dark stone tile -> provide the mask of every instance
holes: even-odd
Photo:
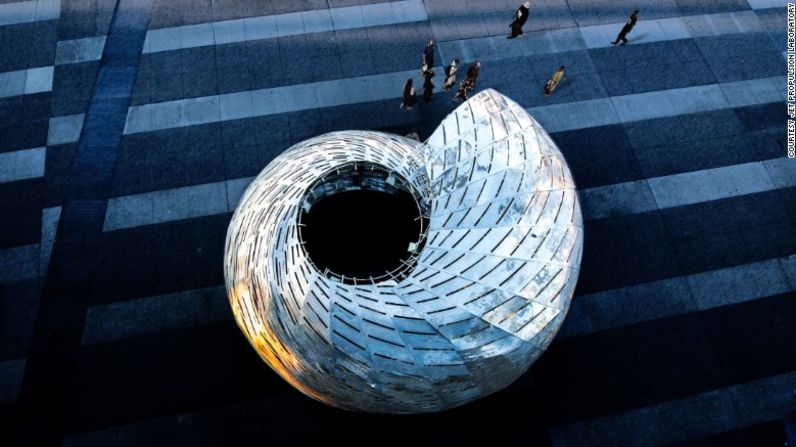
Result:
[[[679,447],[729,447],[747,445],[782,445],[787,444],[785,428],[781,420],[777,420],[757,425],[737,429],[726,432],[705,437],[698,438],[682,443],[676,445]]]
[[[643,177],[650,178],[750,162],[765,159],[756,149],[756,142],[749,135],[738,135],[729,137],[721,137],[692,142],[683,142],[657,146],[640,147],[635,149],[639,162],[642,167]]]
[[[27,122],[8,125],[4,123],[0,124],[0,141],[2,141],[2,150],[9,151],[46,146],[49,121],[46,116],[43,118]]]
[[[714,351],[728,380],[733,383],[749,382],[761,377],[773,376],[796,368],[796,344],[790,342],[796,335],[796,323],[790,316],[796,312],[796,293],[783,294],[730,306],[722,306],[699,314],[704,323]]]
[[[532,368],[530,373],[539,385],[528,391],[538,392],[543,410],[556,425],[644,406],[726,386],[727,382],[712,351],[711,340],[707,335],[702,319],[694,315],[684,315],[595,333],[588,336],[556,341]],[[672,365],[688,365],[688,367],[672,367]]]
[[[579,295],[602,290],[617,288],[682,275],[670,232],[658,212],[649,212],[641,214],[630,215],[619,218],[589,221],[585,223],[584,249],[578,288]]]
[[[257,160],[259,170],[263,169],[275,158],[291,147],[291,143],[288,139],[284,141],[279,141],[266,144],[258,144],[255,149],[256,150]]]
[[[552,138],[566,158],[579,189],[628,181],[643,178],[641,174],[641,168],[628,138],[621,126],[617,125],[555,133]]]
[[[159,77],[171,75],[182,72],[183,68],[182,57],[182,51],[178,50],[174,51],[168,51],[152,53],[149,53],[148,56],[150,71],[149,75],[152,77]]]
[[[214,46],[206,46],[180,50],[181,54],[181,60],[183,65],[182,72],[197,71],[208,71],[216,68],[216,55]]]
[[[275,392],[289,392],[289,386],[269,371],[267,366],[258,358],[233,324],[224,323],[86,347],[81,350],[77,362],[74,387],[69,387],[69,406],[67,426],[76,433],[93,428],[130,423],[199,408],[209,408],[269,395]],[[197,386],[201,387],[203,393],[196,393]],[[119,382],[125,383],[125,387],[118,387]]]
[[[68,182],[72,162],[77,147],[77,143],[49,146],[46,152],[45,169],[44,186],[42,202],[44,207],[48,207],[59,206],[63,204],[64,196]]]
[[[0,249],[11,247],[39,243],[41,235],[41,228],[42,190],[43,182],[42,178],[38,178],[0,184],[0,229]]]
[[[0,28],[0,63],[0,72],[12,71],[29,68],[29,63],[32,51],[39,48],[32,48],[30,44],[35,24],[31,23],[23,23],[4,26]]]
[[[786,116],[786,110],[780,102],[776,102],[734,109],[744,129],[755,132],[760,131],[773,130],[777,130],[781,129],[785,122]]]
[[[95,283],[91,296],[93,305],[223,284],[223,273],[221,260],[226,230],[231,214],[218,215],[125,229],[104,233],[102,245],[102,255],[100,263],[104,270]]]
[[[239,120],[225,121],[221,123],[223,147],[242,146],[252,146],[256,144],[256,141],[258,129],[253,119],[243,119]]]
[[[256,131],[256,144],[270,144],[274,142],[281,142],[290,139],[290,124],[289,117],[283,113],[276,115],[270,115],[259,117],[253,119],[253,126]],[[247,143],[250,140],[246,139]]]
[[[794,223],[789,217],[779,198],[777,190],[692,205],[668,209],[661,212],[668,234],[670,234],[684,273],[689,274],[784,256],[796,252],[796,235]]]
[[[26,357],[30,348],[33,334],[33,327],[35,323],[41,291],[40,281],[32,280],[12,283],[0,284],[0,362],[6,360]]]
[[[118,151],[114,180],[113,196],[119,196],[128,195],[152,190],[152,186],[151,175],[148,162],[149,155],[153,150],[149,143],[149,139],[147,134],[132,134],[123,136]]]
[[[264,41],[254,41],[252,42],[239,42],[215,46],[216,62],[216,67],[220,70],[248,64],[250,55],[249,48],[259,48],[268,44],[254,43]]]
[[[184,98],[183,85],[183,75],[179,73],[168,74],[170,75],[157,76],[150,79],[150,96],[151,102],[160,102],[177,100]]]
[[[219,68],[217,73],[218,87],[220,94],[240,92],[250,90],[253,84],[252,76],[249,70],[242,66],[231,67]]]
[[[220,181],[225,179],[224,168],[224,149],[220,142],[220,137],[217,144],[187,144],[185,156],[186,164],[186,172],[188,179],[188,184],[200,184]]]
[[[256,146],[232,146],[224,148],[224,160],[225,174],[227,179],[232,179],[251,176],[255,176],[262,168],[258,160]]]

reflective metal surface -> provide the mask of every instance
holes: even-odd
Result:
[[[228,230],[225,255],[225,279],[236,322],[263,359],[290,384],[311,397],[336,407],[372,412],[409,413],[439,411],[460,405],[504,388],[525,372],[551,342],[566,314],[578,276],[583,240],[582,220],[575,186],[564,158],[544,130],[522,107],[493,90],[484,90],[450,113],[425,143],[384,133],[351,131],[326,134],[295,145],[268,165],[249,187],[240,202]],[[350,282],[315,269],[299,239],[299,216],[309,188],[326,175],[354,162],[377,164],[407,180],[420,205],[430,210],[430,223],[414,267],[400,276]]]

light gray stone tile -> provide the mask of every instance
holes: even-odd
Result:
[[[14,178],[19,179],[35,178],[44,176],[46,152],[45,147],[36,148],[12,152],[15,154],[14,165]]]
[[[616,31],[609,31],[607,25],[598,25],[596,26],[587,26],[578,28],[586,48],[600,48],[610,46],[610,42],[615,38]]]
[[[350,95],[348,93],[348,89],[344,87],[347,85],[339,80],[322,82],[314,89],[318,99],[318,107],[331,107],[351,103]]]
[[[277,36],[281,37],[304,34],[304,26],[301,12],[292,13],[282,14],[275,16],[276,20]]]
[[[748,33],[764,31],[764,28],[757,15],[754,11],[737,11],[729,13],[729,14],[742,32]]]
[[[189,189],[189,196],[191,217],[195,217],[212,215],[226,213],[228,209],[228,203],[226,181],[190,186]]]
[[[193,48],[212,45],[214,44],[214,31],[211,23],[204,23],[200,24],[185,26],[180,26],[181,44],[181,48]]]
[[[782,100],[782,96],[786,91],[785,85],[786,85],[785,76],[780,77],[749,80],[747,84],[753,97],[757,100],[756,104],[760,104]]]
[[[146,38],[148,45],[145,45],[144,51],[148,49],[151,52],[159,52],[179,49],[181,46],[181,33],[179,27],[174,27],[172,28],[167,28],[151,30],[147,32]]]
[[[260,17],[253,17],[244,19],[244,31],[246,40],[255,40],[272,38],[277,37],[278,34],[277,23],[279,16],[262,16]]]
[[[220,109],[220,100],[218,96],[210,96],[206,97],[201,97],[186,99],[184,102],[184,110],[186,118],[186,122],[188,126],[214,122],[218,122],[221,118]]]
[[[254,116],[254,108],[252,98],[252,93],[249,91],[220,95],[220,114],[221,120],[230,120],[246,118]]]
[[[51,20],[60,18],[60,8],[61,4],[60,0],[38,0],[36,3],[36,7],[34,19],[36,21]]]
[[[284,90],[271,89],[252,90],[253,116],[262,116],[283,113],[287,111],[287,107],[285,103],[285,96],[278,94]]]
[[[581,205],[584,219],[591,220],[641,213],[658,209],[657,205],[646,180],[628,182],[580,190]]]
[[[667,90],[665,91],[670,102],[676,110],[676,114],[685,114],[702,112],[731,107],[718,84],[708,85],[698,86]]]
[[[692,37],[685,23],[678,17],[672,17],[658,20],[660,27],[663,31],[665,40],[669,40],[686,39]]]
[[[25,86],[25,81],[27,74],[27,70],[17,70],[8,72],[0,73],[0,97],[7,97],[20,95],[24,94]]]
[[[722,13],[718,14],[708,14],[704,17],[710,22],[713,30],[716,34],[715,35],[739,33],[743,31],[733,18],[731,14],[727,13]]]
[[[575,297],[571,306],[579,308],[579,312],[587,316],[591,324],[590,327],[583,327],[580,332],[570,334],[571,336],[586,335],[585,329],[592,332],[614,328],[691,312],[697,309],[689,290],[688,284],[684,277],[679,277]]]
[[[749,82],[747,81],[740,81],[736,82],[718,84],[720,89],[730,105],[733,107],[742,107],[756,104],[758,99],[752,94]]]
[[[766,160],[762,162],[776,188],[779,189],[796,186],[796,159],[792,159],[783,157],[774,159]]]
[[[754,9],[781,8],[786,8],[787,4],[787,0],[747,0],[747,2],[753,10]]]
[[[42,147],[9,152],[4,153],[0,153],[0,183],[8,182],[40,177],[44,175],[46,149]]]
[[[133,106],[128,109],[128,113],[126,119],[124,134],[129,134],[141,132],[145,132],[151,130],[151,114],[152,104],[145,104],[140,106]]]
[[[528,109],[529,113],[549,132],[564,131],[619,123],[619,118],[610,98],[605,98],[577,102],[536,107]]]
[[[183,105],[184,100],[173,101],[151,104],[149,104],[150,118],[150,126],[149,130],[165,129],[179,127],[183,127],[187,124]]]
[[[84,114],[77,114],[50,118],[49,123],[47,145],[50,146],[54,145],[74,142],[78,141],[82,130]]]
[[[152,207],[153,211],[152,218],[153,223],[158,223],[167,222],[184,219],[191,217],[191,209],[189,193],[189,187],[175,188],[157,191],[151,193],[152,199]]]
[[[762,163],[758,162],[749,163],[649,179],[648,182],[659,208],[663,209],[759,192],[776,189]]]
[[[334,30],[342,30],[360,28],[365,26],[362,14],[362,10],[360,6],[352,6],[348,7],[334,8],[330,9],[330,13],[333,24]]]
[[[333,26],[331,16],[328,9],[319,9],[321,10],[303,11],[301,13],[305,33],[314,33],[327,32],[333,30]]]
[[[112,231],[125,228],[155,224],[154,213],[154,204],[153,193],[143,193],[141,194],[131,195],[113,198],[108,201],[106,216],[104,224],[103,231]]]
[[[21,2],[0,4],[0,26],[25,23],[29,23],[34,21],[36,6],[36,1],[25,1]]]
[[[52,90],[54,69],[53,65],[52,66],[41,67],[29,69],[27,71],[25,83],[25,94],[30,94],[34,93],[47,92]]]
[[[242,197],[246,189],[254,179],[254,177],[247,177],[245,178],[235,179],[226,181],[227,200],[228,210],[229,212],[233,212],[237,206],[238,203]]]
[[[420,0],[408,0],[404,1],[391,2],[392,12],[395,23],[406,23],[418,21],[425,21],[429,19],[426,12],[424,3]]]
[[[229,20],[217,22],[213,22],[214,38],[216,45],[220,45],[225,44],[246,41],[244,20],[237,19],[235,20]]]
[[[317,96],[315,92],[316,85],[312,84],[306,84],[299,86],[290,86],[277,90],[281,96],[283,96],[287,111],[295,111],[319,108]]]
[[[792,289],[780,265],[780,259],[774,259],[687,276],[686,278],[698,309],[706,309],[748,301],[791,291]]]
[[[388,3],[377,3],[373,4],[361,5],[364,24],[366,27],[388,25],[396,22],[393,14],[391,5]]]
[[[61,41],[57,43],[55,63],[57,65],[76,63],[100,60],[103,52],[106,39],[106,35],[86,38]]]

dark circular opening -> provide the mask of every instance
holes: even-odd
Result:
[[[337,171],[325,177],[310,190],[304,200],[300,220],[300,236],[308,256],[318,270],[346,282],[376,282],[391,278],[403,278],[414,266],[417,255],[422,248],[427,221],[420,204],[404,179],[372,165],[357,164]]]

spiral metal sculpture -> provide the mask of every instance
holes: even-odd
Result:
[[[312,398],[340,408],[378,413],[415,413],[439,411],[458,406],[504,388],[524,373],[548,346],[565,317],[576,283],[582,254],[583,226],[575,185],[564,158],[541,126],[519,105],[494,90],[484,90],[454,110],[425,143],[377,132],[353,131],[328,133],[295,145],[269,164],[246,190],[232,218],[226,240],[225,273],[228,295],[238,325],[265,362],[291,385]],[[426,224],[402,267],[378,277],[355,278],[315,267],[301,240],[301,214],[319,197],[369,185],[347,181],[351,173],[364,170],[373,173],[371,187],[411,193]]]

